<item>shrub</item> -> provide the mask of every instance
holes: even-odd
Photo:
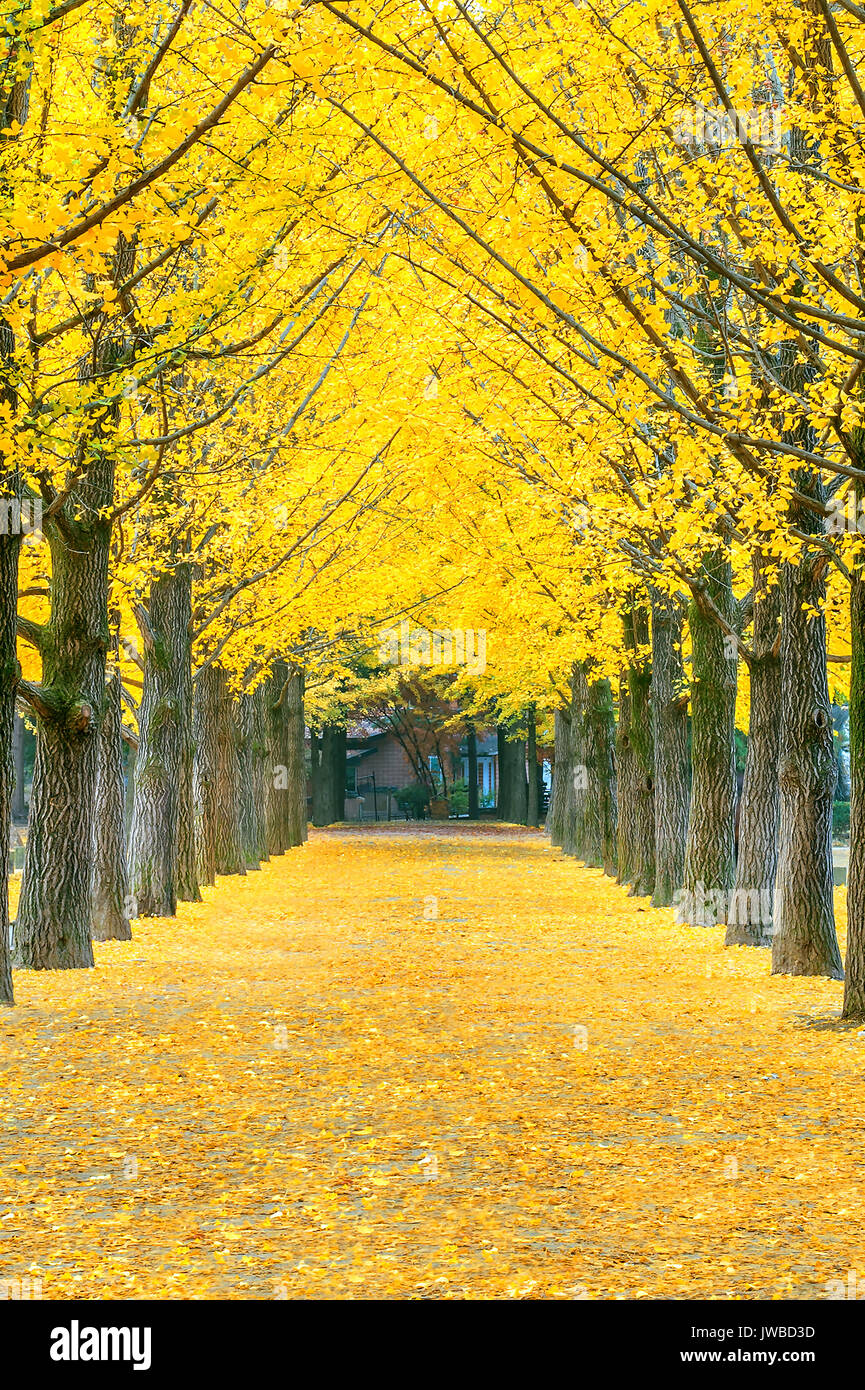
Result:
[[[416,782],[397,791],[395,798],[397,803],[401,810],[406,811],[415,819],[423,818],[430,800],[430,791],[422,782]]]

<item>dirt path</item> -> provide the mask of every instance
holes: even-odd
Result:
[[[826,1298],[825,1283],[861,1266],[865,1034],[837,1027],[840,984],[769,976],[767,953],[722,948],[722,932],[681,929],[595,872],[566,861],[536,832],[398,826],[313,833],[310,843],[246,878],[222,880],[201,905],[183,905],[177,921],[137,922],[133,942],[98,945],[96,971],[16,975],[17,1008],[0,1014],[0,1279],[39,1278],[44,1297],[356,1297]]]

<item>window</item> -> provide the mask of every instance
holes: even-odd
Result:
[[[440,773],[441,769],[439,757],[432,755],[429,758],[429,770],[435,773]]]
[[[346,780],[345,789],[347,794],[352,795],[357,795],[357,768],[353,765],[347,765],[346,770]]]

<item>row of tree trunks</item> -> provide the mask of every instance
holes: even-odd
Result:
[[[200,882],[214,882],[216,873],[243,872],[248,857],[256,866],[266,851],[267,831],[262,822],[268,799],[281,845],[301,844],[306,837],[302,674],[292,673],[279,748],[267,747],[267,709],[275,703],[273,681],[262,683],[249,699],[255,734],[250,759],[244,760],[241,704],[229,692],[225,671],[214,665],[200,671],[193,700],[190,643],[191,567],[183,563],[157,581],[139,617],[145,648],[139,743],[131,817],[127,813],[123,766],[122,691],[117,672],[106,681],[108,531],[98,518],[84,527],[60,515],[46,520],[45,531],[52,548],[51,614],[45,627],[17,620],[42,657],[43,679],[38,686],[17,679],[14,624],[19,536],[0,536],[0,583],[9,630],[0,633],[3,679],[0,700],[0,816],[8,844],[13,784],[13,727],[15,694],[26,700],[37,715],[37,740],[26,854],[12,956],[19,968],[79,968],[93,965],[92,940],[129,939],[131,916],[172,916],[178,900],[198,900]],[[4,874],[0,955],[0,1001],[11,1002],[7,885]],[[276,754],[287,761],[290,795],[274,791]],[[254,807],[257,825],[245,844],[241,840],[241,806]],[[126,826],[130,824],[130,873],[127,877]],[[106,489],[111,485],[96,467],[90,474]]]
[[[196,677],[194,736],[196,750],[194,768],[196,843],[200,882],[213,883],[217,875],[240,874],[259,867],[261,861],[304,843],[307,837],[303,688],[303,673],[278,660],[272,676],[259,684],[253,692],[233,697],[225,672],[216,665],[202,668]]]

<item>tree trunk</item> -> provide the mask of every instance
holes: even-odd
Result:
[[[844,978],[834,921],[832,846],[832,803],[837,776],[827,679],[825,625],[822,606],[825,597],[824,558],[805,554],[797,567],[786,563],[782,568],[781,707],[779,765],[781,808],[772,963],[772,974],[815,975]]]
[[[239,740],[236,704],[229,687],[226,672],[221,668],[217,668],[218,679],[217,780],[216,875],[246,874],[245,859],[241,846],[239,778]]]
[[[721,627],[694,599],[689,608],[692,655],[691,705],[692,709],[692,789],[683,887],[677,905],[677,919],[698,927],[726,921],[727,906],[735,877],[734,825],[736,801],[735,746],[734,740],[737,661],[736,646],[726,639]],[[707,594],[731,628],[734,619],[730,563],[719,551],[705,558],[703,568]]]
[[[847,913],[848,923],[843,1011],[843,1018],[865,1018],[865,581],[861,567],[853,571],[850,602],[851,648],[852,654],[849,711],[850,778],[851,782],[849,863],[847,881]]]
[[[345,818],[345,796],[347,769],[347,732],[345,727],[335,726],[327,726],[325,731],[324,758],[330,769],[331,823],[342,823]]]
[[[571,821],[568,831],[566,852],[585,862],[587,855],[586,834],[589,791],[589,772],[587,764],[587,715],[589,692],[584,663],[575,663],[571,675],[571,762],[573,770],[572,797],[569,806]]]
[[[304,729],[304,676],[302,671],[294,670],[289,677],[286,695],[287,745],[287,827],[289,847],[295,847],[305,843],[307,836],[305,754]]]
[[[23,718],[16,713],[14,719],[13,744],[14,787],[12,810],[13,819],[20,822],[24,821],[26,817],[25,784],[25,726]]]
[[[346,777],[346,729],[333,724],[327,724],[322,728],[321,737],[317,741],[317,763],[313,764],[312,779],[313,803],[313,824],[319,827],[341,822],[344,818],[345,785]]]
[[[654,892],[655,868],[654,755],[650,698],[652,683],[651,660],[647,657],[636,662],[629,671],[630,715],[630,742],[635,761],[634,790],[634,867],[632,883],[632,894],[650,897]],[[640,607],[633,614],[635,648],[649,646],[649,622],[647,609]]]
[[[12,756],[12,735],[15,706],[15,684],[18,672],[16,649],[16,623],[20,535],[0,534],[0,835],[2,839],[4,860],[0,877],[0,1004],[10,1005],[14,1003],[9,942],[8,891],[8,850],[10,835],[14,772]]]
[[[511,793],[512,774],[510,766],[510,762],[512,755],[512,747],[508,741],[506,730],[500,725],[497,729],[497,747],[498,783],[496,812],[499,820],[508,821],[511,817],[509,800]]]
[[[139,746],[136,759],[135,792],[131,838],[131,886],[139,917],[175,915],[178,892],[178,861],[180,792],[184,775],[184,746],[190,739],[187,681],[190,665],[191,567],[185,564],[161,576],[152,584],[147,612],[141,616],[145,632],[145,665],[139,719]]]
[[[771,946],[780,811],[779,762],[781,691],[781,668],[778,637],[782,595],[778,584],[767,586],[764,559],[756,552],[752,561],[754,594],[753,655],[749,670],[750,702],[748,745],[739,813],[738,849],[734,892],[729,907],[725,945]]]
[[[268,736],[268,703],[270,696],[270,686],[267,679],[259,683],[253,695],[254,729],[253,754],[253,771],[260,839],[260,857],[263,862],[269,860],[268,833],[268,820],[270,799],[273,792],[272,781],[272,762],[270,755]]]
[[[326,824],[325,813],[325,804],[326,800],[325,785],[322,770],[322,737],[316,729],[310,728],[310,770],[312,801],[312,826],[320,826]]]
[[[589,683],[584,726],[584,746],[587,785],[583,837],[584,849],[583,858],[586,863],[603,869],[607,875],[615,877],[617,866],[617,792],[614,748],[615,726],[611,683],[607,678]]]
[[[124,823],[127,845],[131,845],[132,827],[134,808],[135,774],[135,767],[137,751],[133,745],[126,743],[125,766],[124,797]]]
[[[193,783],[195,838],[198,883],[205,885],[214,885],[216,877],[216,854],[218,814],[219,740],[219,701],[220,679],[219,672],[211,665],[199,670],[194,685],[193,718],[193,735],[195,750]]]
[[[535,829],[539,824],[540,803],[539,798],[536,729],[536,713],[533,705],[528,712],[526,756],[528,771],[526,825]]]
[[[103,709],[108,628],[107,602],[110,525],[100,517],[99,510],[111,504],[112,473],[107,454],[87,472],[89,522],[72,522],[63,512],[42,522],[52,552],[51,613],[47,626],[39,630],[38,641],[42,657],[42,681],[38,687],[26,686],[39,723],[25,858],[13,956],[19,967],[34,969],[84,968],[93,966],[91,935],[91,895],[98,742]]]
[[[688,744],[687,697],[681,651],[682,622],[679,602],[657,591],[652,592],[652,680],[651,703],[655,777],[654,783],[655,885],[652,901],[656,907],[670,906],[683,883],[690,796],[690,760]]]
[[[179,699],[180,758],[177,819],[177,845],[176,864],[177,898],[182,901],[200,902],[195,821],[194,775],[195,751],[194,722],[194,699],[190,648],[188,656],[183,663],[178,691]],[[191,570],[190,566],[190,610],[191,614]]]
[[[617,807],[617,881],[623,885],[633,882],[637,867],[635,806],[639,773],[636,757],[631,744],[631,700],[629,674],[626,669],[619,675],[619,707],[616,733]]]
[[[527,809],[526,749],[525,740],[510,738],[504,726],[498,728],[499,780],[499,805],[498,818],[509,823],[525,825]]]
[[[567,804],[567,785],[572,781],[573,773],[570,758],[570,716],[568,711],[556,710],[554,714],[554,760],[552,785],[547,820],[547,826],[552,846],[561,846],[564,832],[564,822]]]
[[[468,806],[468,819],[473,820],[479,820],[478,760],[476,731],[473,725],[468,727],[466,735],[467,756]]]
[[[287,662],[280,659],[273,663],[271,697],[268,703],[268,725],[269,745],[272,761],[270,811],[268,819],[268,845],[270,853],[276,855],[284,853],[289,847],[287,799],[288,772],[287,703],[289,674]]]
[[[261,814],[262,803],[259,798],[259,788],[257,784],[258,760],[256,750],[257,732],[257,707],[256,692],[245,691],[239,698],[238,705],[239,739],[238,767],[239,781],[239,804],[241,848],[247,870],[258,870],[265,851],[265,834]]]
[[[630,665],[620,678],[619,695],[619,723],[616,742],[618,813],[617,832],[618,882],[631,884],[631,893],[650,896],[654,887],[655,855],[654,764],[650,702],[651,664],[647,657],[638,652],[649,643],[648,615],[644,607],[626,608],[622,616],[624,647],[634,654]]]
[[[104,714],[99,737],[95,819],[94,824],[92,904],[92,938],[99,941],[131,939],[130,916],[136,915],[128,885],[124,812],[124,787],[122,737],[122,706],[119,671],[114,671],[107,682]]]

